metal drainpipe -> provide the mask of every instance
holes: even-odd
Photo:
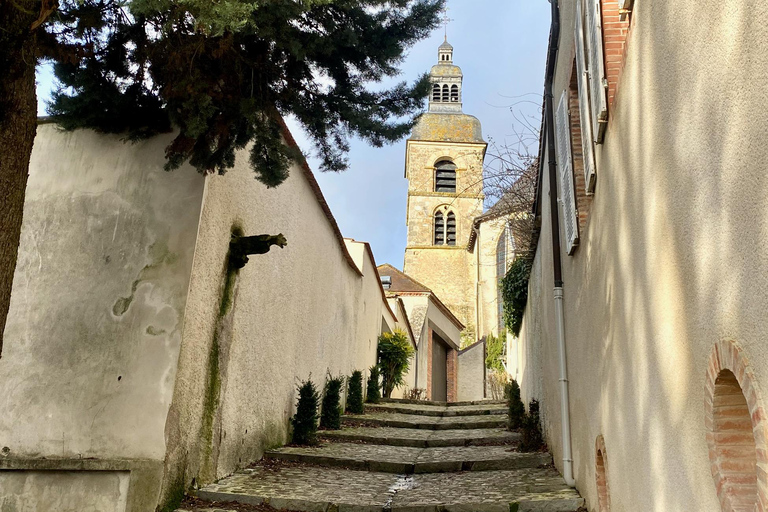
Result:
[[[480,332],[480,316],[481,301],[480,296],[481,292],[480,279],[480,233],[479,226],[477,227],[473,226],[476,236],[475,248],[476,248],[476,308],[475,314],[476,334],[475,343],[481,339]]]
[[[561,258],[560,236],[557,193],[553,191],[557,183],[556,169],[557,165],[554,148],[554,129],[553,96],[552,88],[559,43],[560,27],[558,0],[550,0],[552,17],[547,67],[545,79],[546,127],[548,162],[548,172],[550,191],[550,209],[552,240],[554,289],[554,301],[556,320],[556,333],[558,346],[560,381],[562,434],[563,452],[563,476],[567,485],[575,487],[575,480],[573,474],[573,467],[569,405],[569,388],[567,374],[567,367],[563,305],[563,286]]]

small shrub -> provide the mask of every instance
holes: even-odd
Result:
[[[344,377],[332,377],[329,372],[325,385],[322,402],[320,422],[320,427],[327,429],[336,430],[341,429],[341,419],[340,400],[341,390],[344,381]]]
[[[521,435],[521,441],[518,449],[523,452],[533,452],[542,450],[544,447],[543,435],[540,426],[539,404],[537,400],[532,400],[529,404],[529,412],[525,416],[522,426]]]
[[[348,383],[347,411],[353,414],[361,414],[364,412],[362,379],[362,372],[358,370],[355,370],[349,380]]]
[[[405,398],[409,400],[424,400],[426,397],[426,390],[422,388],[410,388],[405,394]]]
[[[293,433],[292,440],[294,444],[303,445],[312,445],[317,444],[317,425],[318,415],[319,395],[316,387],[311,380],[301,382],[298,388],[299,396],[297,402],[297,410],[291,421],[293,428]]]
[[[404,384],[404,377],[408,370],[410,365],[410,361],[415,351],[410,342],[405,332],[396,328],[394,332],[386,332],[381,334],[378,339],[378,346],[377,350],[378,358],[378,363],[383,379],[383,396],[389,399],[395,387]]]
[[[507,401],[508,409],[508,428],[511,430],[522,428],[526,413],[524,404],[521,399],[520,387],[514,379],[505,385],[504,397]]]
[[[366,401],[373,404],[378,403],[381,397],[380,390],[380,386],[379,382],[380,374],[378,366],[374,365],[374,366],[370,368],[370,374],[367,383],[367,394]]]

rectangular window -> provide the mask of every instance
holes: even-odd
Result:
[[[581,140],[586,192],[591,194],[594,190],[596,170],[592,132],[589,97],[589,82],[585,57],[584,33],[582,19],[581,2],[576,1],[576,28],[575,33],[576,61],[576,80],[578,92],[579,110],[579,123],[581,130]]]
[[[603,49],[603,43],[602,22],[600,8],[601,0],[585,0],[585,22],[586,30],[587,70],[589,78],[589,87],[592,129],[592,137],[597,144],[602,143],[607,122],[607,98],[606,94],[607,82],[605,75]]]

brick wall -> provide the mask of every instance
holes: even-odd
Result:
[[[591,208],[592,202],[592,194],[587,194],[586,187],[586,181],[584,169],[582,141],[576,65],[574,60],[571,76],[570,86],[568,91],[572,156],[572,164],[574,175],[574,185],[580,236],[584,229],[585,229]]]
[[[617,84],[624,62],[626,41],[629,29],[629,16],[625,21],[621,21],[619,11],[619,0],[603,0],[601,5],[604,46],[605,71],[608,84],[608,104],[610,109],[617,91]]]

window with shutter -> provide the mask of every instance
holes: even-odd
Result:
[[[451,88],[451,102],[458,102],[459,100],[459,90],[458,85],[452,85]]]
[[[589,106],[588,79],[586,69],[584,42],[584,34],[581,7],[581,2],[576,2],[576,22],[575,39],[577,79],[581,135],[583,162],[585,177],[586,193],[594,192],[596,170],[592,132],[591,115]]]
[[[453,212],[449,212],[447,215],[446,230],[446,235],[447,245],[454,246],[456,245],[456,221],[455,216]]]
[[[449,86],[447,85],[443,85],[442,88],[442,96],[441,101],[444,102],[449,102]]]
[[[565,239],[565,246],[568,254],[572,254],[578,244],[578,227],[574,191],[573,176],[570,141],[571,137],[568,107],[568,93],[564,90],[558,105],[555,122],[557,145],[556,149],[559,174],[560,202],[562,210],[563,224]]]
[[[442,160],[435,165],[435,191],[439,192],[456,193],[456,167],[454,163],[448,160]]]
[[[442,212],[439,211],[434,214],[434,245],[443,245],[445,242],[445,227],[444,218]]]
[[[588,60],[587,62],[590,88],[590,105],[592,113],[592,135],[596,143],[602,143],[607,120],[607,98],[606,93],[607,85],[604,66],[603,49],[602,24],[600,10],[600,0],[585,0],[586,4],[585,13],[587,32],[586,36]]]

